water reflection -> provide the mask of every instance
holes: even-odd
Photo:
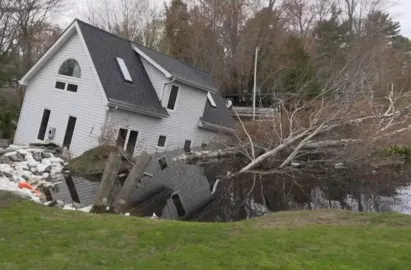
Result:
[[[263,215],[268,212],[300,210],[339,209],[354,211],[379,212],[398,212],[411,215],[411,195],[410,174],[405,172],[379,171],[365,174],[364,171],[336,175],[331,179],[325,179],[318,177],[311,179],[306,179],[302,177],[288,176],[275,176],[257,177],[254,185],[253,176],[243,176],[220,185],[218,197],[213,204],[198,217],[198,221],[219,222],[231,222]]]

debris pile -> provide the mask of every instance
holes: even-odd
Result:
[[[0,149],[0,190],[10,191],[29,198],[35,201],[39,202],[44,194],[44,190],[52,188],[56,185],[64,181],[64,177],[63,173],[65,164],[63,160],[56,156],[56,151],[49,147],[43,147],[39,146],[33,147],[24,147],[12,145],[5,149]]]

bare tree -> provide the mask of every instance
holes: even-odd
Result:
[[[146,0],[141,0],[137,1],[133,0],[89,0],[86,4],[85,16],[90,23],[95,25],[115,34],[130,40],[142,43],[149,44],[155,43],[152,39],[157,37],[161,25],[158,19],[158,13],[156,9],[150,5],[150,1]]]
[[[370,155],[380,149],[406,141],[411,129],[411,106],[401,101],[409,97],[409,93],[391,82],[385,90],[386,95],[381,99],[374,96],[373,87],[384,82],[375,73],[375,55],[379,48],[375,48],[367,53],[361,53],[350,58],[341,70],[333,72],[320,88],[320,93],[314,98],[307,99],[303,94],[309,82],[302,82],[298,92],[284,99],[280,104],[283,113],[257,123],[247,123],[238,118],[241,127],[236,136],[238,143],[225,150],[198,152],[175,158],[187,162],[211,158],[220,158],[226,156],[242,156],[245,164],[241,169],[232,173],[228,178],[240,174],[283,175],[291,175],[298,174],[307,177],[315,177],[321,174],[331,176],[332,171],[351,166],[371,166]]]
[[[2,9],[6,12],[13,18],[13,22],[16,26],[18,43],[23,57],[23,69],[28,70],[33,64],[35,60],[35,55],[33,55],[33,39],[36,34],[43,29],[44,24],[50,21],[51,17],[64,6],[66,0],[16,0],[12,1],[3,1]]]

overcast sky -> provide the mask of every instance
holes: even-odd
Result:
[[[392,15],[394,19],[401,22],[402,34],[410,38],[411,38],[411,0],[391,0],[393,3],[388,7],[387,7],[389,11]],[[63,16],[59,18],[59,22],[63,28],[64,27],[68,26],[70,22],[76,18],[81,18],[81,10],[83,3],[88,0],[70,0],[70,4],[73,3],[70,7],[70,10],[67,10]],[[164,1],[168,2],[170,0],[151,0],[153,4],[159,5],[163,5]]]

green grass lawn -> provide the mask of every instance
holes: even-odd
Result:
[[[10,198],[10,196],[0,192],[0,269],[188,269],[411,269],[411,217],[395,214],[360,214],[341,211],[285,212],[266,216],[262,218],[229,224],[210,224],[164,221],[112,215],[94,215],[77,212],[64,211]]]

